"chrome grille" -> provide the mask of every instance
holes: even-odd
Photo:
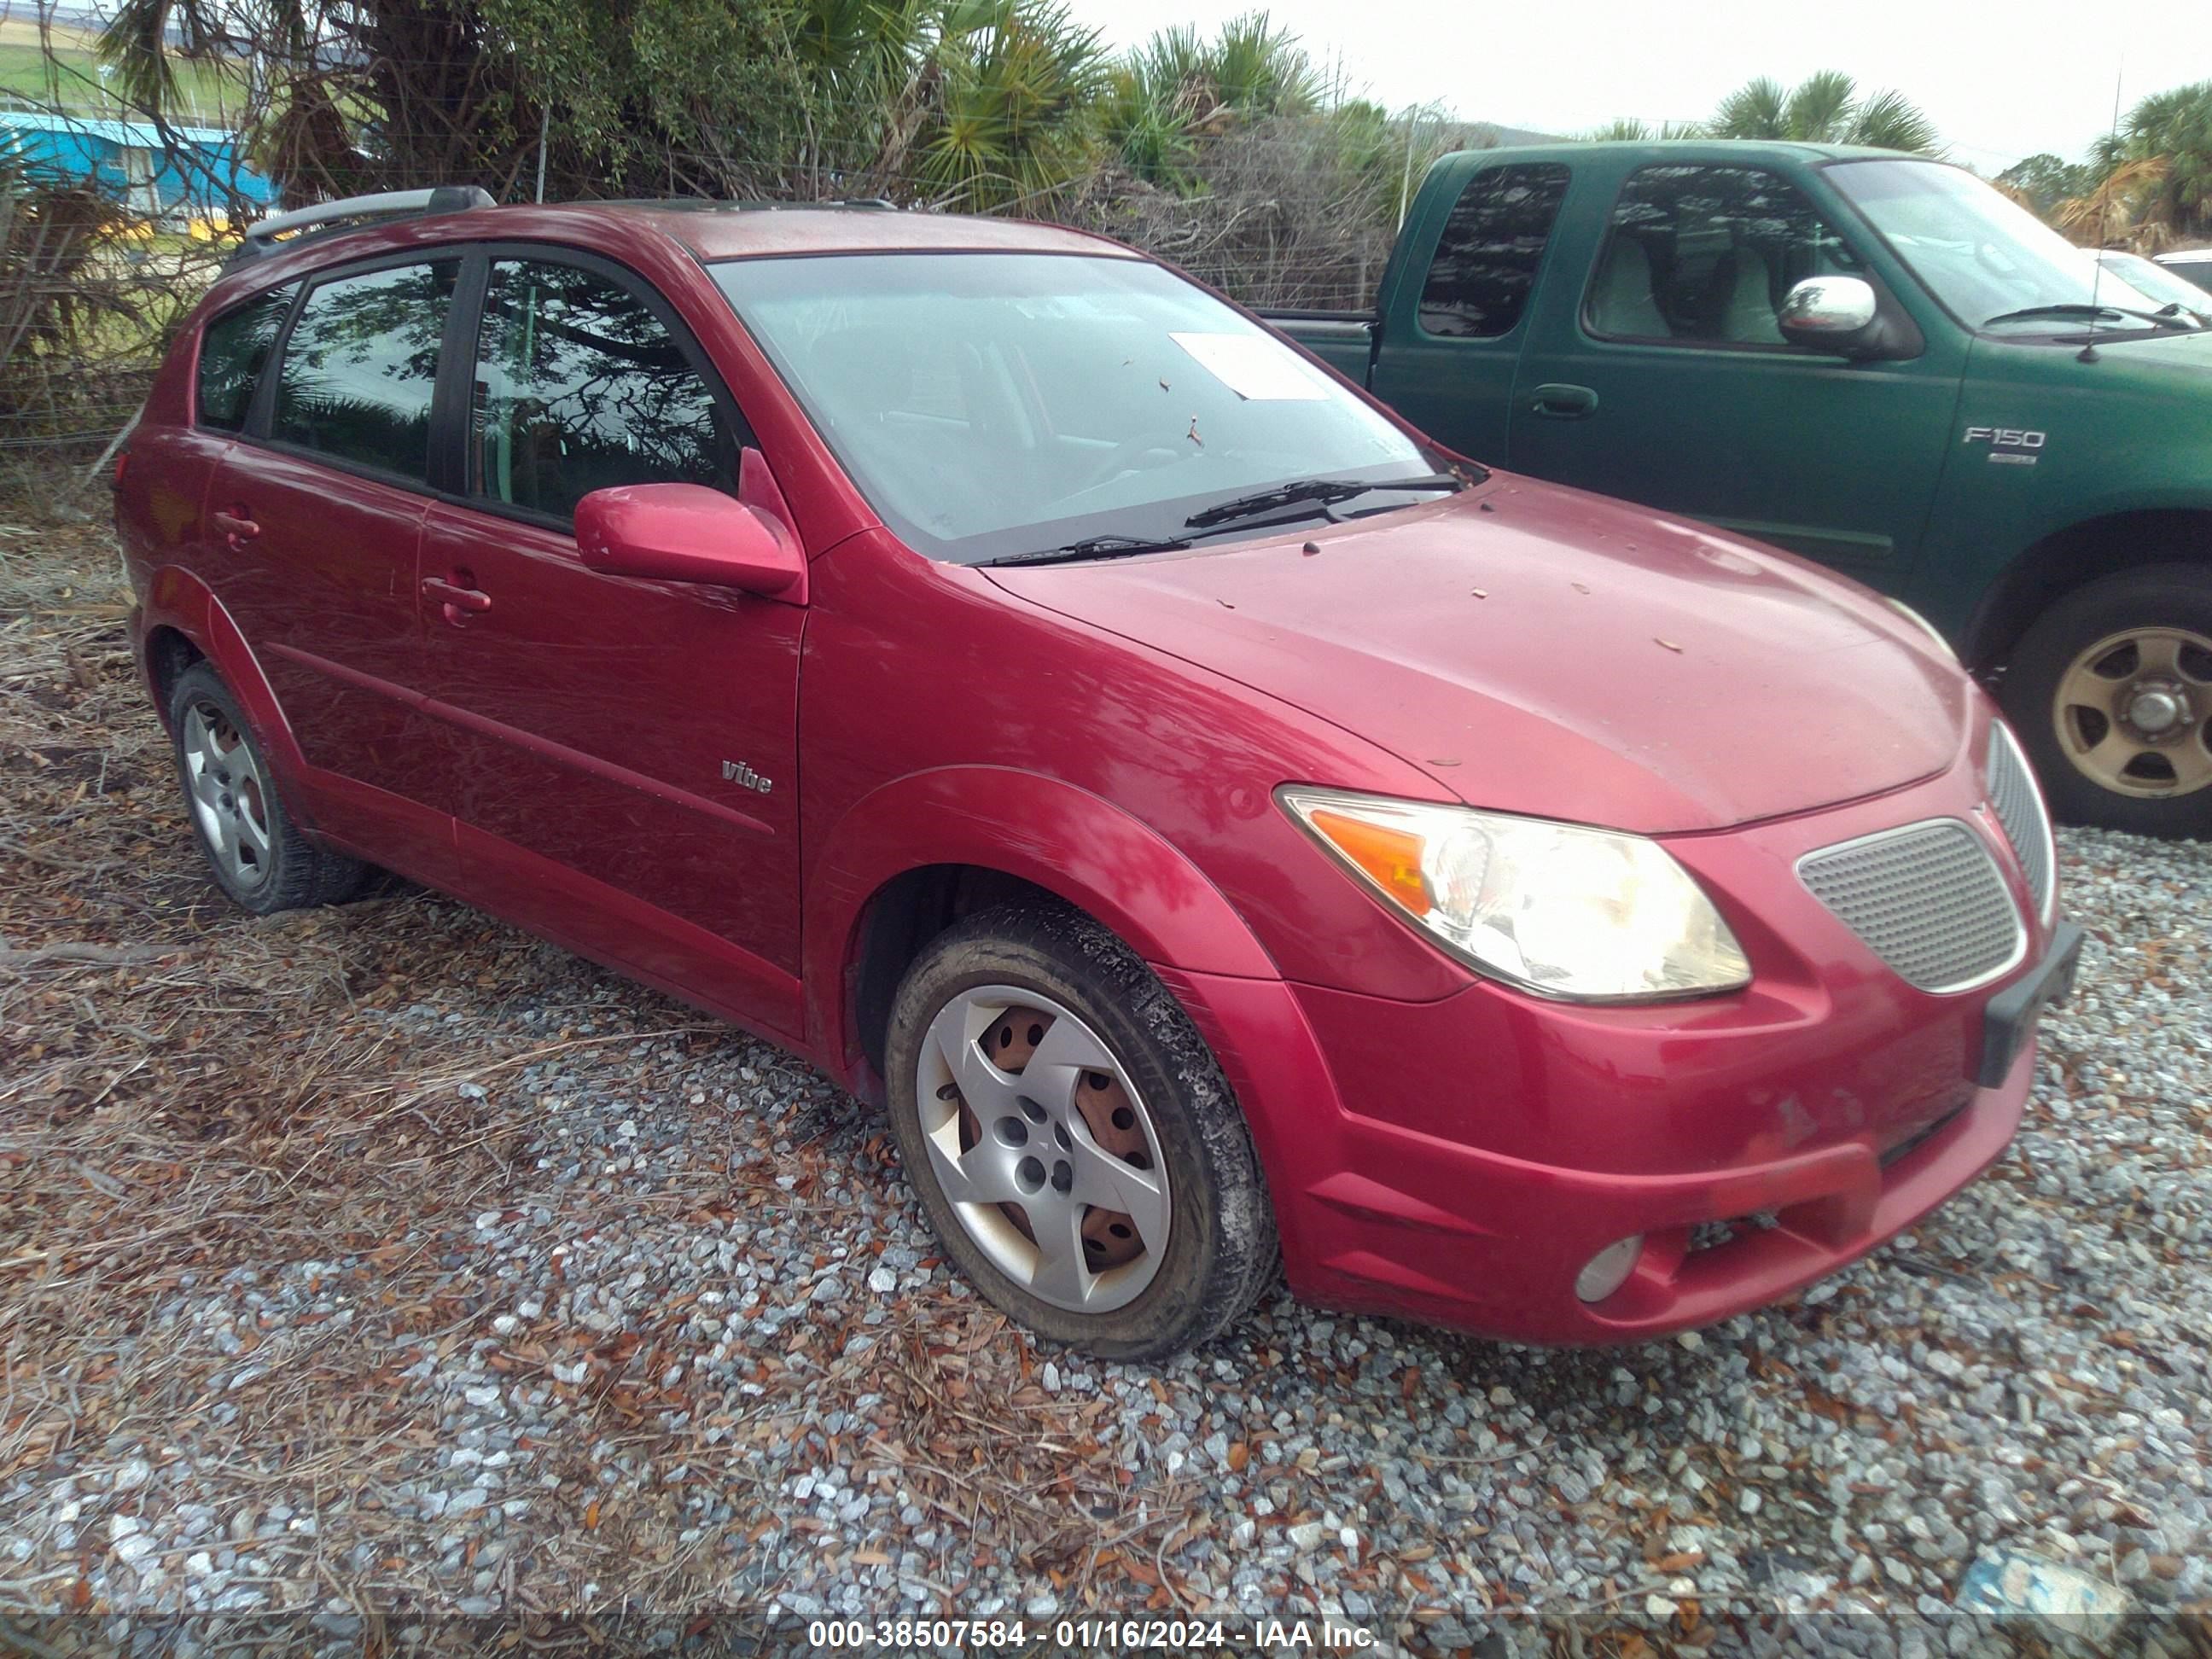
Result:
[[[1990,803],[2022,867],[2039,915],[2047,909],[2053,884],[2052,845],[2045,807],[2025,758],[2009,729],[2001,723],[1993,725],[1986,780]]]
[[[1906,981],[1923,990],[1947,992],[1967,989],[1997,975],[2019,960],[2027,938],[2014,900],[1986,843],[1966,823],[1948,818],[1924,821],[1815,851],[1798,860],[1798,872],[1808,889]]]

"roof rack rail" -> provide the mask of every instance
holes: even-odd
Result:
[[[375,193],[343,198],[265,216],[247,228],[244,242],[231,264],[275,255],[317,233],[326,234],[358,227],[358,222],[445,214],[495,205],[495,198],[480,186],[453,185]]]

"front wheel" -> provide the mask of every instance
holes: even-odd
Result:
[[[2127,572],[2090,585],[2057,601],[2029,629],[2011,659],[1999,692],[2057,817],[2070,822],[2160,836],[2212,836],[2212,573],[2194,565],[2162,565]]]
[[[1243,1312],[1263,1287],[1277,1261],[1273,1217],[1248,1131],[1212,1054],[1181,1008],[1139,957],[1102,927],[1071,909],[1007,908],[970,916],[930,943],[907,974],[893,1006],[885,1059],[891,1121],[906,1170],[946,1252],[995,1305],[1041,1335],[1119,1360],[1158,1357],[1210,1338]]]

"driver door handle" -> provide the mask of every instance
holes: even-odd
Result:
[[[1593,388],[1576,385],[1553,383],[1537,386],[1532,393],[1530,409],[1535,415],[1554,418],[1582,418],[1594,412],[1598,406],[1598,394]]]

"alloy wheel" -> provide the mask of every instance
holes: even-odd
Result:
[[[915,1093],[931,1173],[968,1235],[1010,1280],[1054,1307],[1094,1314],[1125,1306],[1151,1285],[1164,1257],[1171,1221],[1172,1199],[1158,1138],[1145,1103],[1107,1043],[1079,1017],[1034,991],[988,984],[958,993],[935,1016],[921,1044]]]
[[[251,744],[213,702],[198,702],[187,708],[183,719],[181,746],[193,812],[213,860],[238,888],[251,890],[266,880],[273,866],[268,791]]]
[[[2187,794],[2212,784],[2212,639],[2188,629],[2142,628],[2107,635],[2078,653],[2060,679],[2052,712],[2060,749],[2080,771],[2109,790],[2136,797],[2165,798]]]

